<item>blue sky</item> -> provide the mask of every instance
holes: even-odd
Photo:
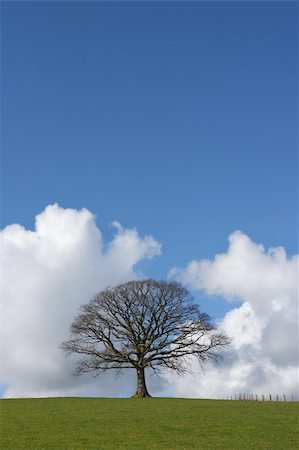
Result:
[[[237,229],[242,230],[255,242],[270,246],[283,246],[290,255],[296,253],[298,221],[297,208],[298,81],[297,2],[2,2],[2,227],[15,222],[33,230],[35,217],[48,205],[58,202],[64,208],[86,208],[97,215],[97,224],[103,232],[104,241],[110,241],[115,231],[109,226],[115,219],[128,228],[136,227],[141,236],[150,234],[163,245],[161,255],[153,261],[143,261],[140,266],[146,275],[165,279],[172,266],[184,267],[193,259],[212,258],[217,253],[226,251],[228,236]],[[216,318],[232,307],[218,300],[211,305],[204,299],[204,305]]]
[[[160,261],[162,276],[170,264],[185,263],[194,253],[207,256],[225,247],[228,234],[238,227],[266,244],[282,244],[291,252],[295,251],[296,241],[297,48],[296,4],[287,2],[176,3],[34,2],[3,2],[2,6],[3,44],[2,74],[3,148],[3,225],[18,222],[31,227],[36,213],[52,202],[76,208],[87,207],[98,215],[98,220],[105,228],[114,218],[128,226],[135,226],[143,233],[151,233],[164,243],[164,262]]]

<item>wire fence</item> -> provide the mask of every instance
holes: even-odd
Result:
[[[285,395],[287,394],[270,394],[266,395],[262,394],[258,395],[259,394],[245,393],[237,393],[239,394],[232,395],[229,397],[227,397],[227,400],[232,400],[253,401],[277,401],[275,402],[284,401],[284,402],[291,401],[291,402],[295,401],[294,398],[293,394]]]

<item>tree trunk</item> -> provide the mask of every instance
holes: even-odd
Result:
[[[133,397],[137,398],[146,397],[151,397],[147,390],[146,384],[145,381],[145,377],[144,368],[137,368],[137,388],[136,392]]]

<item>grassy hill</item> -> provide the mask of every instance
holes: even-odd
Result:
[[[164,449],[242,450],[247,449],[274,450],[297,449],[299,440],[298,427],[299,403],[282,402],[226,401],[219,400],[175,399],[156,398],[138,399],[76,398],[49,398],[47,399],[17,399],[1,400],[1,449],[51,450],[58,449],[68,450],[79,449],[139,449],[143,450]]]

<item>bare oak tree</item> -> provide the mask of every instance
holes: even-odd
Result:
[[[61,347],[69,354],[74,353],[84,356],[77,364],[75,374],[80,375],[87,372],[92,372],[96,375],[109,369],[119,370],[133,368],[137,370],[137,389],[134,397],[149,397],[145,379],[145,368],[147,367],[159,373],[162,368],[172,369],[179,374],[183,374],[189,370],[188,364],[191,356],[196,357],[201,364],[218,359],[218,350],[222,349],[229,343],[229,339],[224,335],[217,332],[208,315],[201,312],[186,288],[178,283],[152,280],[134,281],[104,290],[96,295],[89,303],[82,306],[79,314],[75,319],[70,329],[71,335],[69,340],[63,343]]]

